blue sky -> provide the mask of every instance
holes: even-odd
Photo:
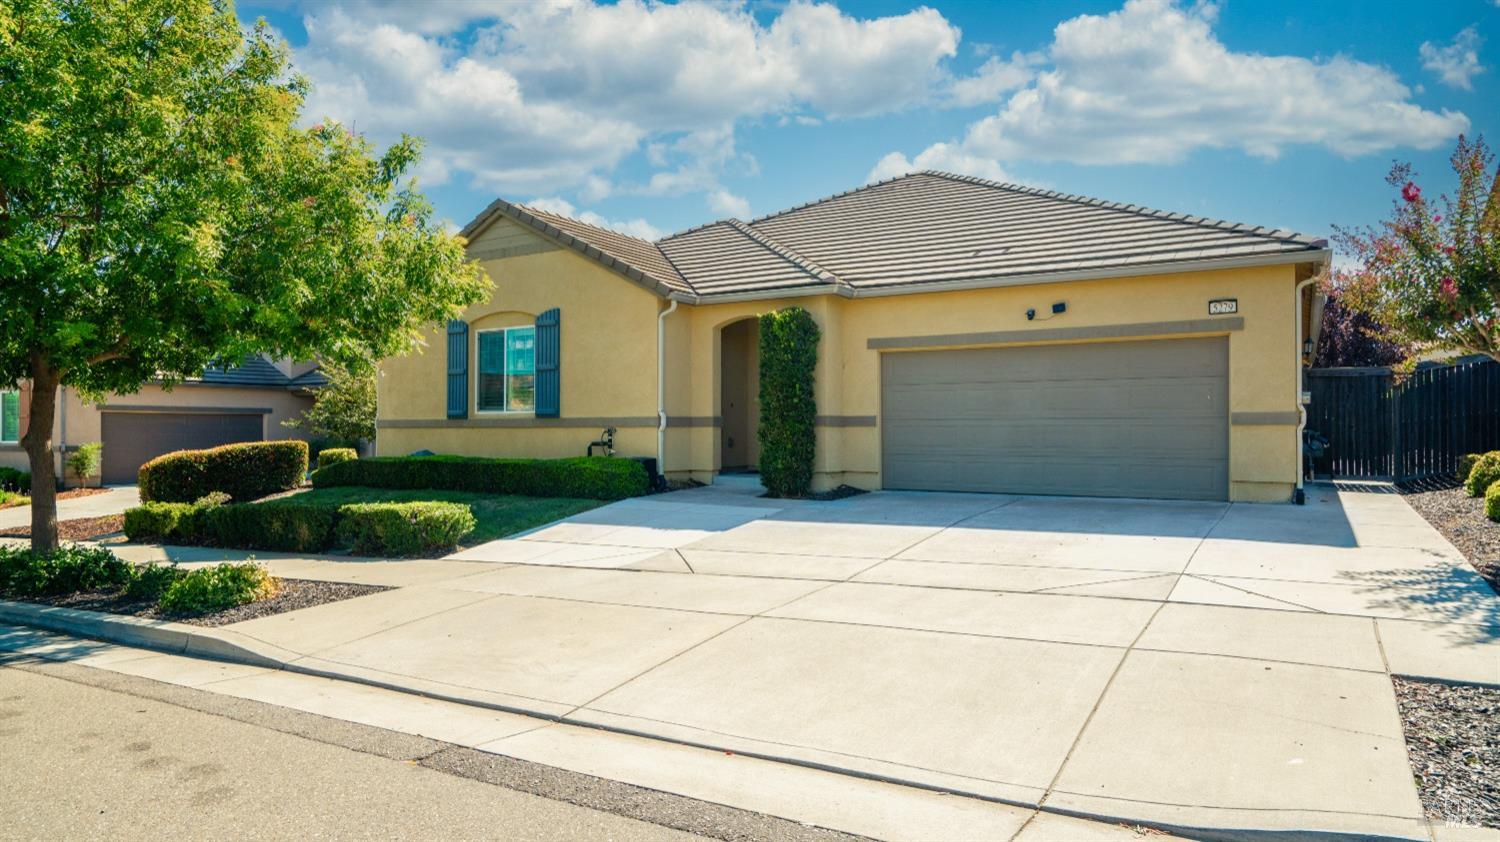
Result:
[[[1494,64],[1500,30],[1500,0],[1453,0],[1424,4],[1366,2],[962,2],[958,1],[640,3],[372,0],[274,0],[240,5],[242,19],[264,16],[292,46],[294,63],[316,85],[307,120],[334,117],[384,143],[403,130],[428,140],[421,181],[443,217],[462,225],[497,195],[652,237],[728,216],[754,217],[916,168],[947,169],[1113,200],[1324,235],[1338,225],[1370,224],[1385,215],[1392,193],[1381,180],[1393,159],[1413,161],[1431,193],[1450,186],[1446,158],[1460,130],[1500,141],[1500,84]]]

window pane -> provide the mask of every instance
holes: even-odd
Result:
[[[507,330],[506,373],[510,375],[529,375],[535,373],[535,329],[530,327]]]
[[[479,410],[488,411],[500,411],[505,409],[505,376],[501,374],[480,374],[478,378],[477,397],[477,406]]]
[[[479,371],[483,374],[502,374],[504,370],[504,341],[505,333],[501,331],[492,331],[477,334],[479,365]]]
[[[0,393],[0,441],[15,442],[19,436],[19,393],[12,391]]]
[[[506,375],[509,402],[506,408],[511,411],[530,411],[535,409],[535,375],[530,373],[525,375]]]

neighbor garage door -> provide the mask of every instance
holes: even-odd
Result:
[[[199,413],[113,412],[107,411],[102,414],[103,463],[102,474],[104,483],[136,483],[139,465],[161,454],[182,449],[198,449],[231,443],[263,440],[263,413]]]
[[[996,349],[887,353],[882,355],[882,407],[883,475],[885,488],[1225,500],[1227,493],[1227,339],[1209,338]]]

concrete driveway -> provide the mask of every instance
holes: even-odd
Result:
[[[101,517],[123,513],[127,509],[140,505],[137,486],[111,486],[105,493],[59,500],[57,504],[57,517],[59,521],[72,519]],[[22,526],[30,527],[31,522],[31,506],[18,506],[0,510],[0,529]]]
[[[1428,839],[1404,745],[1389,673],[1500,683],[1500,599],[1399,496],[1312,490],[1307,507],[881,492],[833,502],[772,502],[739,487],[714,487],[612,504],[519,537],[482,545],[438,562],[271,560],[278,572],[306,577],[391,582],[405,587],[360,599],[236,624],[231,629],[291,651],[309,669],[638,734],[1069,812],[1188,828],[1302,830]],[[501,753],[542,737],[524,732],[490,745]]]

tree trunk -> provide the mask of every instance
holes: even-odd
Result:
[[[52,437],[58,387],[58,376],[45,357],[34,355],[29,422],[27,431],[21,440],[29,458],[31,473],[31,543],[33,551],[40,552],[51,550],[58,546],[57,513],[57,486]]]

